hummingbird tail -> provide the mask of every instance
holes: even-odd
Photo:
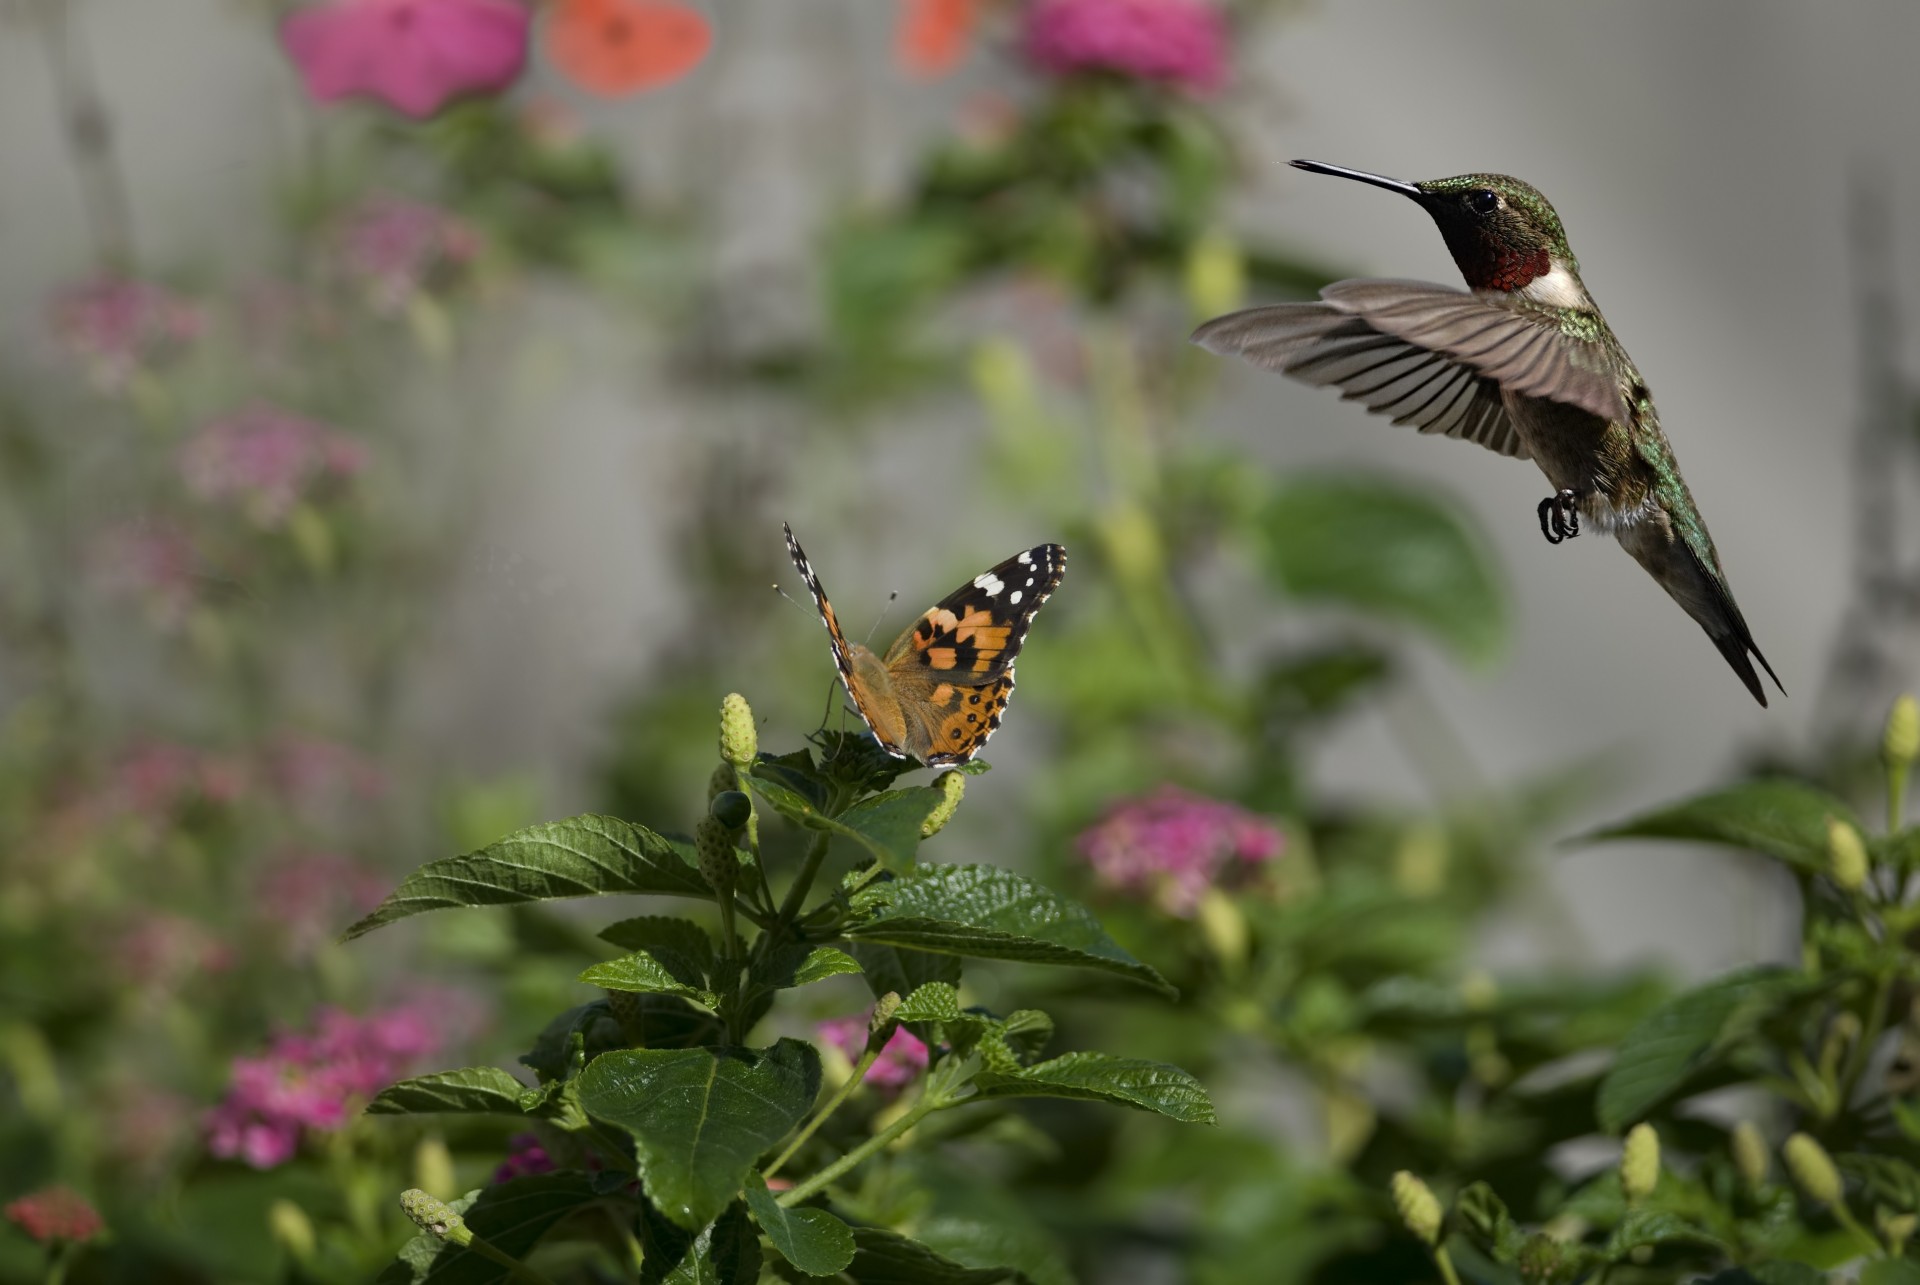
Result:
[[[1786,694],[1777,676],[1743,627],[1739,633],[1715,634],[1709,629],[1709,636],[1723,656],[1761,706],[1767,707],[1768,703],[1763,687],[1749,655],[1759,663],[1780,690],[1782,695]]]
[[[1756,659],[1782,695],[1786,695],[1784,687],[1757,646],[1724,578],[1683,538],[1675,543],[1686,552],[1694,574],[1693,584],[1707,587],[1709,602],[1704,613],[1685,597],[1674,594],[1702,626],[1719,651],[1763,708],[1768,706],[1766,695],[1752,661]]]

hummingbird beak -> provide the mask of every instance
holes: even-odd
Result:
[[[1419,187],[1412,183],[1353,169],[1311,160],[1297,159],[1290,162],[1292,166],[1307,171],[1355,180],[1396,192],[1424,203],[1427,195]]]

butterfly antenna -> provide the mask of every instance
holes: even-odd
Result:
[[[898,591],[894,590],[889,593],[887,608],[883,610],[870,627],[862,644],[870,646],[873,635],[885,618],[887,613],[898,598]]]
[[[770,586],[775,593],[790,605],[800,608],[804,613],[813,614],[809,607],[793,597],[777,582]]]

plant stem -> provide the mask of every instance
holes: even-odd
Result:
[[[763,1180],[772,1178],[777,1172],[843,1103],[860,1084],[882,1050],[873,1046],[871,1041],[849,1077],[805,1125],[792,1141],[768,1166],[762,1173]]]
[[[823,832],[815,836],[807,851],[802,868],[780,906],[777,917],[780,922],[792,924],[802,906],[827,852],[831,837]]]
[[[1889,835],[1897,834],[1903,826],[1905,815],[1905,794],[1911,764],[1889,762],[1887,768],[1888,820],[1887,827]]]
[[[1865,1246],[1869,1256],[1875,1259],[1882,1259],[1887,1257],[1886,1251],[1877,1238],[1868,1232],[1857,1220],[1842,1201],[1830,1206],[1837,1222]]]
[[[1435,1245],[1433,1255],[1434,1261],[1446,1285],[1461,1285],[1460,1279],[1452,1263],[1449,1255],[1444,1245]]]
[[[1877,978],[1874,992],[1864,1030],[1847,1057],[1837,1091],[1836,1111],[1844,1109],[1875,1045],[1884,1032],[1893,976],[1884,970]]]
[[[779,1197],[777,1203],[784,1208],[790,1207],[810,1197],[905,1134],[932,1111],[951,1104],[950,1100],[935,1093],[929,1085],[913,1108],[858,1146]]]

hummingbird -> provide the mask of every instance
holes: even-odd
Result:
[[[1193,332],[1192,343],[1316,385],[1338,386],[1344,397],[1421,432],[1463,438],[1507,456],[1535,461],[1556,492],[1537,506],[1542,533],[1551,545],[1579,535],[1582,521],[1616,540],[1703,629],[1761,706],[1768,700],[1749,656],[1783,689],[1752,637],[1659,420],[1649,388],[1587,291],[1557,212],[1535,188],[1511,176],[1481,173],[1413,183],[1312,160],[1293,160],[1294,167],[1374,185],[1413,199],[1434,219],[1470,291],[1410,280],[1355,279],[1327,285],[1317,301],[1255,307],[1210,320]]]

